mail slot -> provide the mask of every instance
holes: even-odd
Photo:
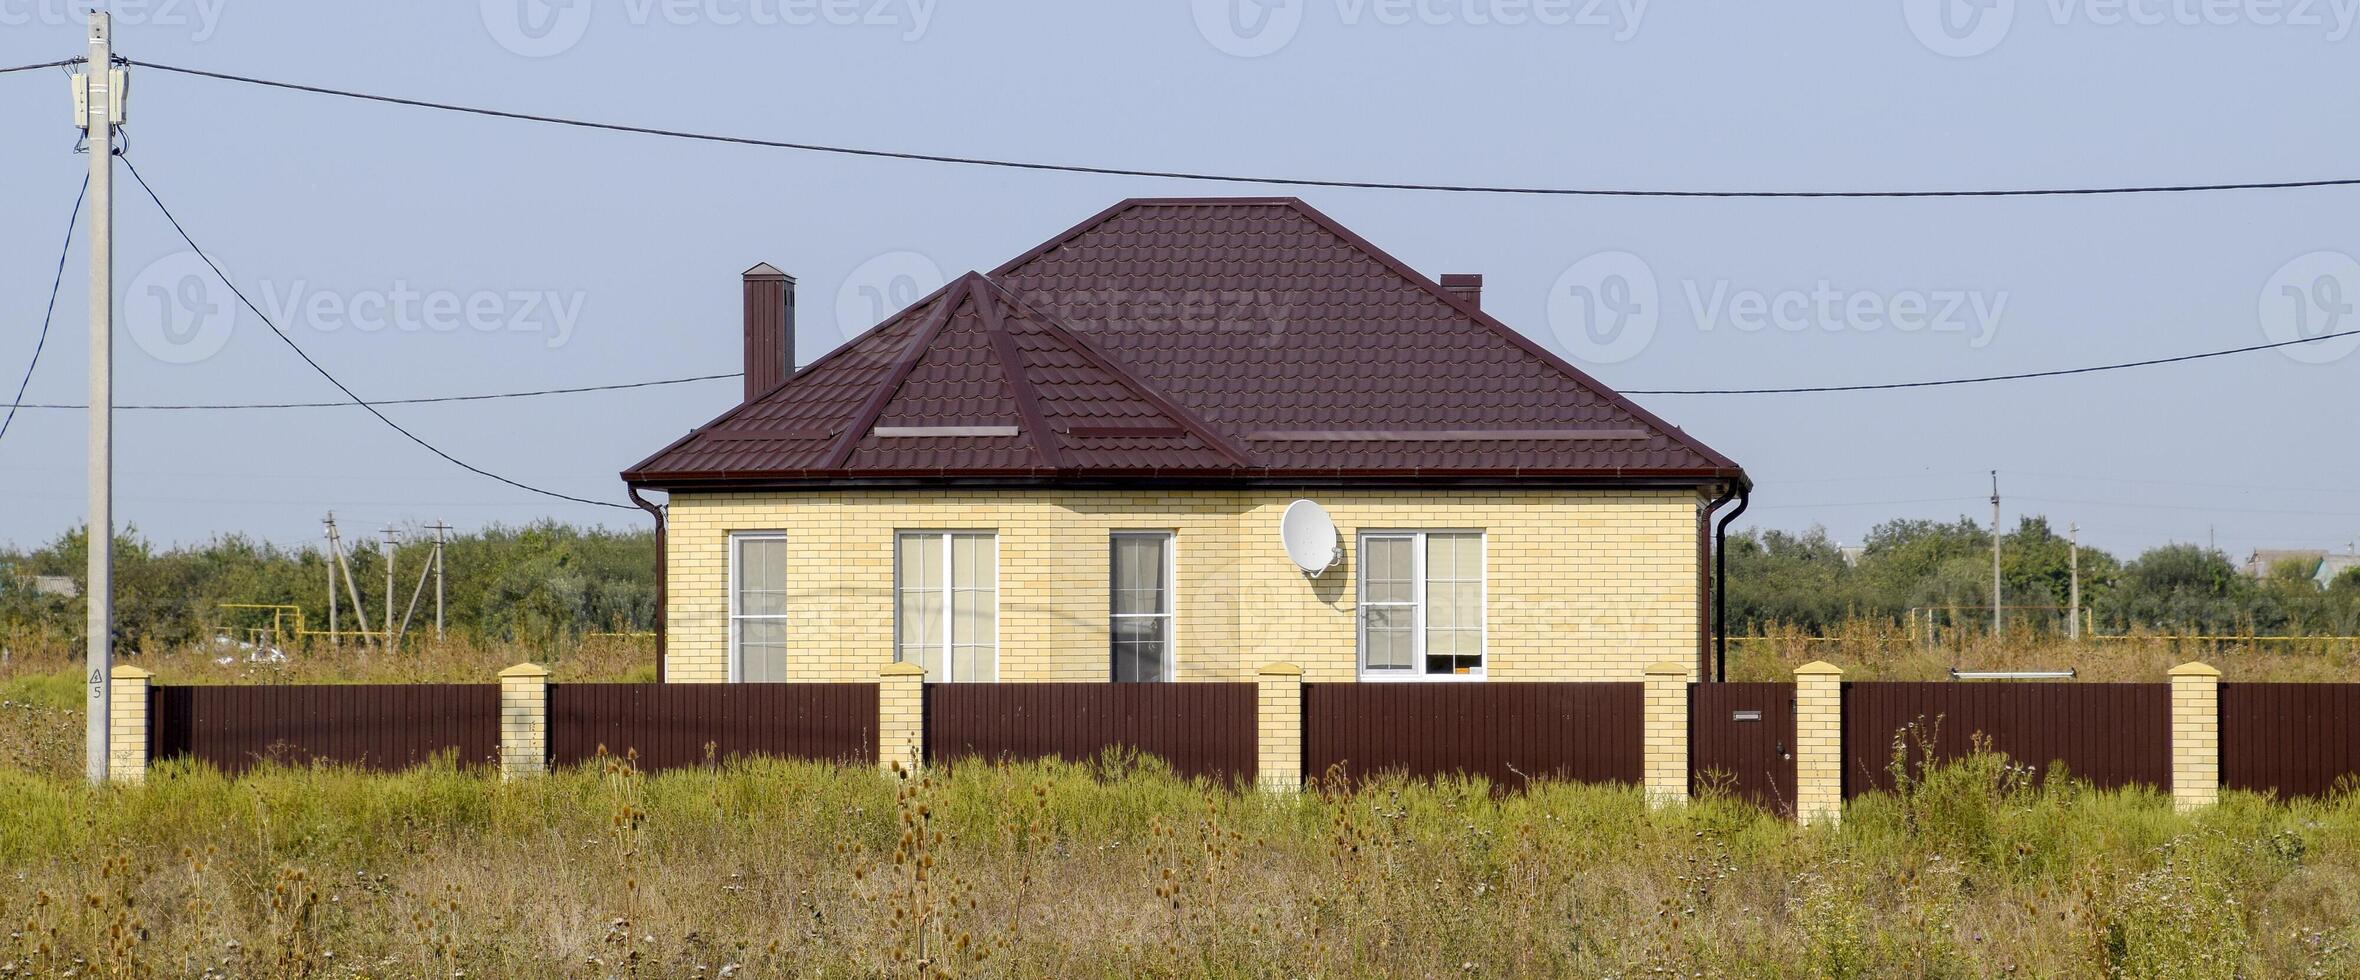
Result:
[[[1761,712],[1757,710],[1737,710],[1732,713],[1732,722],[1759,722],[1761,718]]]

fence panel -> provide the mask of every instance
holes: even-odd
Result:
[[[1425,779],[1454,773],[1484,776],[1496,787],[1517,789],[1533,778],[1637,784],[1642,774],[1642,685],[1638,683],[1484,683],[1324,683],[1303,685],[1304,775],[1317,780],[1333,772],[1361,780],[1391,771]]]
[[[2336,789],[2339,779],[2360,778],[2360,684],[2226,683],[2220,686],[2220,760],[2222,781],[2225,788],[2275,793],[2281,796],[2323,796]]]
[[[651,772],[743,756],[813,759],[873,764],[876,758],[877,692],[876,684],[669,684],[573,683],[551,685],[549,692],[549,742],[553,765],[566,766],[595,760],[601,747],[613,757],[636,752],[638,769]]]
[[[1847,798],[1892,788],[1891,765],[1896,738],[1915,721],[1931,732],[1935,759],[1948,761],[1968,754],[1975,734],[1987,735],[1993,748],[2014,761],[2046,770],[2061,761],[2071,775],[2105,788],[2139,784],[2170,788],[2170,699],[2169,684],[1897,682],[1857,682],[1844,685],[1844,791]],[[1911,741],[1912,766],[1924,756],[1921,744]]]
[[[1107,749],[1121,746],[1163,759],[1181,774],[1250,783],[1257,763],[1257,706],[1255,685],[1248,683],[1002,683],[998,684],[929,684],[926,688],[926,746],[930,760],[1060,758],[1078,762],[1096,759]]]
[[[431,684],[370,685],[156,686],[150,691],[151,759],[194,758],[229,772],[241,772],[264,760],[293,765],[325,762],[389,772],[417,765],[440,753],[451,752],[462,765],[494,764],[498,753],[498,685]]]
[[[1720,789],[1781,813],[1793,812],[1797,769],[1794,754],[1796,744],[1795,685],[1791,683],[1691,683],[1689,721],[1691,793]]]

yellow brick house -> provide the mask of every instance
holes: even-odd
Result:
[[[1299,663],[1308,681],[1637,681],[1652,662],[1708,663],[1713,515],[1750,487],[1742,469],[1481,311],[1479,276],[1424,277],[1297,199],[1131,199],[1106,210],[991,272],[964,275],[799,371],[792,371],[793,281],[765,265],[746,273],[746,382],[743,402],[622,474],[636,499],[658,490],[664,569],[663,678],[675,682],[867,681],[895,660],[922,665],[933,682],[1248,680],[1267,662]],[[1296,566],[1280,541],[1281,514],[1298,499],[1317,502],[1337,527],[1338,560],[1313,574]]]

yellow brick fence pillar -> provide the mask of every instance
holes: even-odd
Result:
[[[1796,818],[1804,824],[1840,822],[1842,810],[1843,741],[1842,736],[1842,669],[1822,661],[1814,661],[1795,669],[1796,697],[1796,743],[1794,752],[1796,765]]]
[[[1655,808],[1688,801],[1689,795],[1689,665],[1664,661],[1645,667],[1643,702],[1643,787],[1649,804]]]
[[[506,668],[499,673],[500,708],[499,758],[502,779],[507,780],[539,776],[548,772],[548,692],[550,672],[546,667],[528,662]]]
[[[1293,793],[1300,790],[1303,782],[1302,763],[1303,741],[1302,692],[1302,668],[1291,663],[1271,663],[1260,668],[1257,679],[1258,724],[1257,728],[1258,762],[1257,785],[1268,791]]]
[[[130,664],[118,664],[111,668],[109,696],[108,777],[112,781],[135,784],[143,782],[149,761],[151,672]]]
[[[2171,690],[2171,789],[2176,809],[2183,812],[2214,804],[2218,799],[2220,782],[2219,761],[2219,695],[2220,671],[2206,664],[2194,661],[2169,670]]]
[[[914,771],[923,763],[925,750],[924,704],[925,669],[917,664],[903,662],[888,665],[880,671],[878,685],[878,760],[881,767],[891,771],[898,765],[903,771]]]

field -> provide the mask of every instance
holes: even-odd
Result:
[[[1498,796],[1481,786],[1387,784],[1282,797],[1188,783],[1139,760],[942,768],[915,779],[817,764],[765,762],[642,777],[623,760],[515,784],[447,765],[387,778],[336,770],[274,769],[238,780],[167,765],[145,787],[91,791],[78,784],[78,691],[65,651],[18,648],[0,681],[0,903],[0,976],[1138,976],[2348,976],[2360,974],[2360,795],[2289,804],[2234,794],[2220,808],[2182,817],[2159,794],[2038,785],[1993,756],[1911,776],[1901,793],[1855,801],[1840,829],[1800,828],[1731,800],[1651,813],[1632,788],[1554,785]],[[435,655],[263,668],[214,665],[197,652],[150,659],[170,680],[485,679],[515,652],[455,645]],[[1771,677],[1799,659],[1829,659],[1870,677],[1936,676],[1953,655],[1987,667],[2002,651],[1927,651],[1860,638],[1744,644],[1731,676]],[[2206,653],[2234,679],[2351,679],[2350,650]],[[2028,667],[2078,655],[2085,677],[2152,679],[2186,653],[2160,642],[2023,652]],[[614,644],[562,651],[559,677],[621,677],[644,669],[645,653]]]

